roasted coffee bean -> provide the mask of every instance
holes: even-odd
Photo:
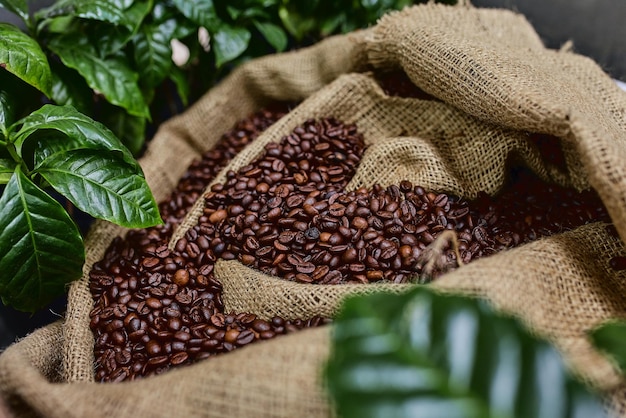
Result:
[[[185,269],[180,269],[175,272],[173,279],[172,279],[175,284],[179,286],[186,286],[189,281],[189,272]]]
[[[247,329],[241,332],[240,332],[238,336],[237,335],[236,343],[239,345],[245,345],[251,343],[255,338],[255,333],[250,330]]]
[[[175,366],[183,364],[187,361],[189,357],[187,353],[182,351],[173,355],[170,359],[171,364]]]

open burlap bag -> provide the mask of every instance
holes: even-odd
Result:
[[[309,117],[331,116],[356,124],[370,146],[349,188],[378,183],[391,184],[406,178],[427,188],[473,197],[481,189],[494,194],[504,183],[506,157],[514,156],[545,178],[582,189],[591,184],[601,195],[621,236],[625,238],[623,178],[618,160],[626,152],[623,114],[626,97],[592,61],[572,53],[546,50],[524,18],[511,12],[429,5],[386,16],[374,30],[326,41],[310,50],[307,69],[282,61],[298,54],[268,58],[242,67],[187,113],[163,126],[142,163],[158,200],[166,196],[193,157],[211,146],[233,123],[270,100],[310,98],[263,134],[229,165],[234,170],[257,156],[266,142],[275,141]],[[332,413],[319,383],[319,368],[329,351],[328,328],[309,330],[253,346],[156,377],[132,383],[101,385],[92,383],[93,340],[87,323],[92,301],[85,278],[72,286],[66,320],[40,330],[0,355],[0,393],[19,411],[55,416],[172,415],[250,416],[327,416]],[[584,332],[609,317],[624,316],[622,274],[608,268],[609,257],[626,254],[621,241],[607,233],[603,225],[596,224],[538,241],[467,265],[438,279],[432,286],[486,296],[500,308],[520,316],[535,330],[551,338],[578,372],[609,394],[620,416],[626,413],[626,386],[608,362],[591,348]],[[217,263],[216,273],[224,286],[224,298],[228,308],[268,315],[303,316],[334,313],[345,292],[366,292],[374,287],[345,289],[298,285],[264,275],[233,261]],[[337,77],[341,74],[365,69],[369,61],[381,69],[402,68],[417,85],[444,102],[386,97],[370,77],[361,74]],[[559,137],[568,162],[568,172],[560,173],[541,159],[536,149],[525,140],[526,131],[548,133]],[[99,222],[90,233],[86,272],[120,230]],[[198,218],[192,211],[172,242]],[[317,80],[302,83],[300,76]],[[467,151],[479,159],[469,161]]]

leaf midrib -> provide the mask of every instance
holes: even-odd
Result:
[[[132,199],[125,197],[125,195],[116,192],[109,187],[107,187],[103,184],[97,182],[83,176],[77,175],[73,171],[69,170],[65,170],[51,167],[39,171],[40,174],[45,177],[45,173],[55,173],[64,174],[70,177],[79,179],[83,183],[87,183],[96,185],[107,192],[106,195],[107,201],[111,202],[109,195],[114,195],[118,196],[125,202],[129,202],[131,206],[136,208],[140,212],[144,211],[143,207],[139,205],[134,203]],[[100,170],[96,168],[85,174],[87,175]],[[124,212],[128,220],[132,219],[132,216],[129,217],[125,210]],[[88,162],[84,162],[81,166],[85,166]],[[124,208],[129,206],[123,205]],[[107,179],[107,183],[108,181],[111,179]],[[82,187],[86,190],[86,187]]]
[[[37,245],[34,234],[34,227],[32,222],[32,218],[29,210],[27,202],[25,198],[25,193],[23,188],[21,175],[17,175],[17,179],[19,195],[20,201],[23,207],[23,211],[28,227],[28,235],[32,244],[33,250],[33,256],[35,259],[36,271],[38,280],[41,281],[42,277],[40,266],[41,266],[41,262]]]

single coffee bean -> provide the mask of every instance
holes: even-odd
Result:
[[[175,272],[173,279],[173,281],[176,285],[181,286],[186,286],[189,281],[189,272],[185,269],[180,269]]]

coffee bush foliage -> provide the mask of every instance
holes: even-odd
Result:
[[[48,61],[52,76],[45,86],[37,86],[48,100],[60,105],[70,104],[83,113],[103,123],[136,155],[141,154],[146,139],[163,120],[181,111],[240,62],[267,54],[309,45],[327,36],[369,26],[386,12],[424,1],[397,0],[341,1],[336,2],[280,0],[238,0],[234,1],[178,0],[57,0],[48,7],[40,10],[30,10],[27,0],[0,0],[0,5],[19,16],[23,21],[24,31],[39,50],[39,59]],[[172,42],[187,48],[190,54],[184,63],[175,63],[172,58]],[[39,107],[41,98],[35,95],[23,103],[23,110],[27,113]],[[4,25],[0,32],[0,37],[7,39],[7,34],[17,29],[11,25]],[[34,73],[22,81],[28,83],[38,76]]]

